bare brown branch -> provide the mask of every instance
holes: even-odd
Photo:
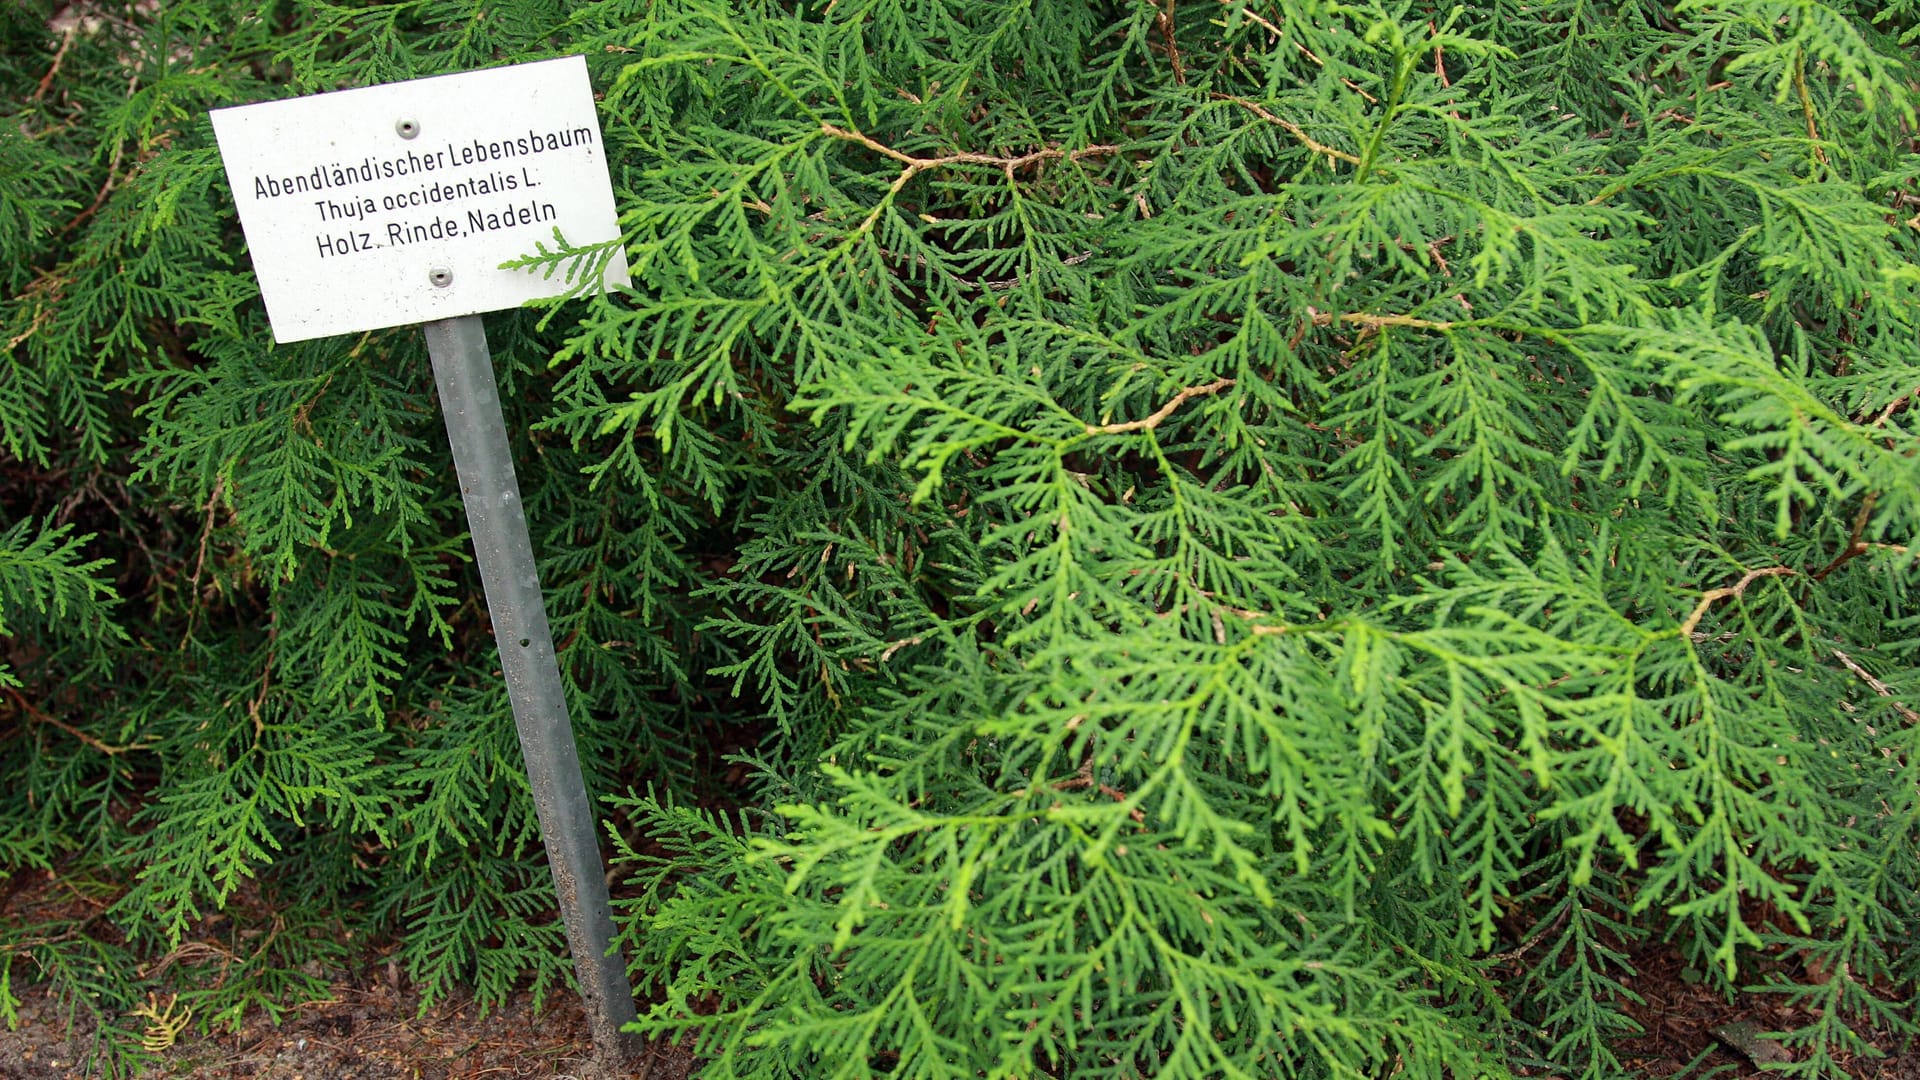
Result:
[[[1787,566],[1776,566],[1748,571],[1734,585],[1710,590],[1703,595],[1681,627],[1682,636],[1691,636],[1712,605],[1719,600],[1743,595],[1745,590],[1755,581],[1763,578],[1795,576],[1798,572]]]
[[[896,182],[896,188],[912,176],[928,169],[958,164],[978,164],[1000,167],[1011,178],[1014,172],[1043,162],[1056,160],[1077,161],[1085,158],[1104,156],[1118,152],[1119,146],[1098,144],[1071,150],[1048,147],[1013,156],[960,152],[929,158],[918,158],[883,144],[856,130],[846,129],[824,122],[821,126],[823,134],[855,143],[902,164],[905,170],[902,180]]]
[[[1868,550],[1868,546],[1861,539],[1866,525],[1877,502],[1877,493],[1869,492],[1852,522],[1849,540],[1843,551],[1825,567],[1811,575],[1811,581],[1820,582],[1844,564]]]
[[[1849,670],[1859,677],[1881,696],[1894,699],[1894,695],[1890,686],[1870,673],[1847,654],[1834,648],[1831,653]],[[1890,701],[1895,710],[1911,723],[1920,724],[1920,712],[1895,699]]]
[[[39,710],[15,689],[5,686],[4,691],[22,715],[30,722],[52,727],[67,734],[93,749],[109,756],[118,756],[129,752],[148,748],[152,744],[138,742],[122,746],[113,746]]]
[[[1177,85],[1187,85],[1183,62],[1176,39],[1175,28],[1175,0],[1165,0],[1163,8],[1156,20],[1163,36],[1167,53]]]
[[[1007,156],[962,152],[931,158],[917,158],[881,143],[861,132],[822,122],[821,129],[824,134],[857,144],[901,164],[902,170],[889,187],[886,198],[877,203],[856,229],[862,233],[871,228],[893,196],[897,195],[915,176],[926,170],[955,164],[979,164],[1000,167],[1010,183],[1014,182],[1016,171],[1047,161],[1073,161],[1116,153],[1119,147],[1100,143],[1070,151],[1052,146],[1016,156]]]
[[[1154,430],[1190,399],[1217,393],[1234,385],[1235,380],[1223,377],[1205,385],[1184,388],[1158,410],[1145,419],[1101,425],[1087,425],[1086,434],[1119,434],[1145,430]]]
[[[34,93],[29,97],[31,102],[37,103],[43,99],[50,89],[68,53],[78,31],[77,23],[67,27],[63,35],[61,43],[48,70],[39,82]]]
[[[1273,113],[1258,103],[1244,98],[1215,93],[1214,98],[1238,104],[1263,120],[1280,127],[1314,153],[1358,166],[1361,160],[1358,156],[1321,143],[1311,137],[1297,124]]]
[[[1920,394],[1920,386],[1892,400],[1873,421],[1871,426],[1880,426],[1885,424],[1895,412],[1911,403],[1916,394]]]

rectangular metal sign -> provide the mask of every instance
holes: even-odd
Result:
[[[606,156],[584,58],[572,57],[216,110],[211,118],[276,341],[283,343],[504,309],[569,290],[563,275],[499,269],[504,261],[554,245],[555,230],[576,247],[619,238]],[[629,283],[624,254],[615,246],[602,274],[603,288]]]

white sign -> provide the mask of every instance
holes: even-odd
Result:
[[[570,290],[565,273],[499,269],[502,262],[556,246],[555,229],[574,248],[619,238],[605,152],[584,58],[574,57],[217,110],[210,115],[276,340],[283,343],[504,309]],[[602,275],[603,288],[629,283],[624,253],[615,243]]]

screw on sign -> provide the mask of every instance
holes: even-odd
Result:
[[[611,948],[612,923],[594,816],[580,768],[480,312],[516,307],[578,285],[500,268],[550,235],[596,251],[602,287],[626,285],[628,278],[585,61],[578,56],[213,111],[212,120],[276,341],[287,342],[417,323],[423,326],[510,701],[595,1048],[603,1067],[615,1069],[637,1049],[621,1027],[636,1015],[623,961]]]

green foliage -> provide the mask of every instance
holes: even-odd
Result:
[[[135,1000],[133,973],[138,960],[127,950],[106,940],[101,927],[77,920],[52,919],[30,927],[8,927],[0,935],[0,1017],[11,1031],[19,1025],[17,987],[31,977],[49,985],[70,1026],[82,1022],[92,1031],[81,1066],[114,1076],[152,1062],[152,1056],[142,1052],[138,1022],[121,1015],[121,1005]]]
[[[1724,995],[1774,994],[1807,1022],[1784,1035],[1794,1076],[1841,1076],[1875,1032],[1917,1036],[1920,798],[1915,533],[1920,530],[1920,203],[1913,3],[1488,1],[1441,10],[1399,3],[636,0],[251,7],[198,0],[60,30],[49,2],[6,22],[0,205],[0,618],[7,635],[0,866],[97,877],[125,942],[0,943],[72,993],[136,999],[150,981],[77,982],[77,948],[117,949],[111,966],[178,954],[214,921],[278,910],[280,929],[168,967],[205,1025],[316,993],[341,940],[386,941],[425,999],[563,986],[561,943],[417,334],[402,330],[270,347],[204,111],[227,104],[581,52],[597,87],[633,288],[580,297],[612,249],[531,233],[507,263],[576,295],[488,321],[588,782],[608,803],[647,1032],[691,1036],[711,1077],[1501,1076],[1517,1060],[1588,1078],[1624,1075],[1643,958],[1671,949]]]
[[[63,638],[75,640],[84,647],[78,652],[81,664],[101,661],[110,647],[124,641],[126,634],[111,620],[111,605],[116,598],[111,587],[95,575],[109,564],[105,559],[82,562],[82,549],[88,537],[72,537],[70,524],[29,529],[35,522],[22,520],[0,534],[0,635],[17,637],[31,630],[48,643]],[[21,684],[0,665],[0,687],[16,687]],[[14,615],[13,626],[7,621],[10,611]]]

